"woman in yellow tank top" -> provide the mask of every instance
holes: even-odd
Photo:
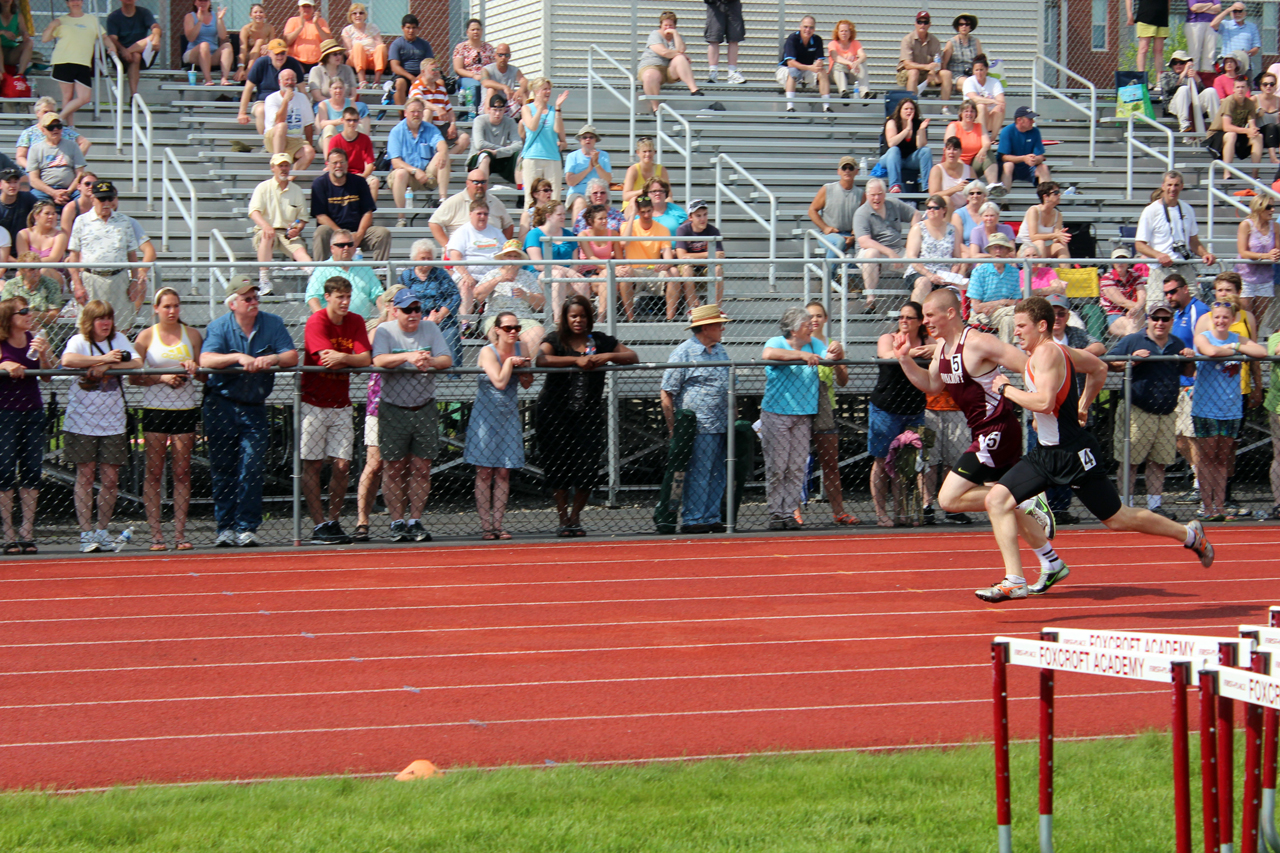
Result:
[[[644,193],[647,186],[654,178],[669,180],[667,170],[662,166],[655,163],[656,149],[654,141],[648,137],[641,137],[637,143],[635,154],[637,159],[627,170],[623,183],[623,213],[630,213],[629,208],[633,199]]]

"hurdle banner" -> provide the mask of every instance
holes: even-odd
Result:
[[[1280,836],[1275,821],[1277,778],[1277,733],[1280,728],[1280,714],[1275,706],[1262,702],[1261,744],[1259,753],[1253,753],[1260,761],[1260,833],[1263,840],[1258,849],[1280,852]],[[1268,626],[1240,625],[1239,634],[1255,641],[1258,654],[1253,657],[1253,671],[1266,675],[1272,675],[1272,662],[1280,649],[1280,607],[1270,607]],[[1250,778],[1250,749],[1259,749],[1253,733],[1249,728],[1249,710],[1252,706],[1246,703],[1246,784]],[[1246,807],[1252,808],[1251,800],[1246,796]]]

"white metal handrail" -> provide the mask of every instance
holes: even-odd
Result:
[[[210,231],[209,250],[210,275],[209,282],[209,306],[211,318],[215,309],[216,294],[224,293],[230,280],[223,272],[224,268],[214,265],[218,263],[217,252],[220,248],[231,264],[237,263],[235,255],[219,230],[215,228]],[[198,295],[197,288],[193,286],[192,295]],[[233,267],[228,273],[233,272]]]
[[[1149,118],[1144,114],[1130,113],[1127,119],[1126,140],[1127,159],[1126,174],[1126,198],[1131,199],[1133,186],[1133,155],[1136,148],[1152,157],[1165,163],[1167,172],[1175,169],[1175,136],[1171,129]],[[1134,126],[1135,119],[1165,134],[1168,145],[1168,156],[1166,157],[1159,151],[1149,146],[1136,137]]]
[[[1213,242],[1215,199],[1225,202],[1236,208],[1247,216],[1249,212],[1249,206],[1238,197],[1233,196],[1215,186],[1215,177],[1220,169],[1244,181],[1250,189],[1280,199],[1279,195],[1268,186],[1251,177],[1233,165],[1216,159],[1210,166],[1207,183],[1208,204],[1207,223],[1207,240],[1202,241],[1212,253]]]
[[[138,176],[140,162],[145,165],[146,188],[145,193],[147,211],[154,210],[153,175],[153,122],[152,115],[140,94],[134,94],[131,103],[131,124],[130,133],[132,141],[132,185],[134,193],[138,191]],[[139,112],[144,117],[144,123],[139,121]],[[142,160],[139,156],[140,145],[142,149]]]
[[[99,75],[106,79],[107,92],[114,96],[114,112],[115,146],[118,154],[123,154],[123,124],[124,104],[127,97],[123,94],[128,91],[125,69],[116,53],[107,49],[104,36],[95,43],[95,52],[97,67],[101,71],[93,75],[93,112],[95,121],[99,118],[100,109],[99,84]],[[114,84],[110,83],[109,67],[107,60],[108,55],[115,67],[116,77]]]
[[[627,108],[629,119],[628,151],[634,151],[636,142],[636,77],[626,68],[615,60],[605,51],[595,44],[589,46],[587,61],[587,124],[594,124],[594,106],[593,91],[595,82],[612,95]],[[595,70],[594,59],[597,54],[621,73],[627,82],[627,95],[625,96]]]
[[[767,231],[769,236],[769,290],[773,293],[776,289],[776,264],[771,260],[776,258],[777,230],[777,200],[774,194],[746,170],[726,154],[721,153],[712,158],[716,168],[715,179],[715,224],[718,230],[721,225],[721,195],[726,196],[736,204]],[[753,185],[769,199],[769,219],[765,219],[756,212],[749,203],[737,195],[722,179],[722,168],[725,164]]]
[[[190,240],[192,268],[190,272],[192,287],[196,282],[195,264],[198,259],[198,193],[172,149],[165,147],[162,162],[162,180],[161,184],[162,206],[162,247],[167,252],[169,248],[169,221],[168,208],[171,199],[179,214],[190,229]],[[186,186],[187,194],[184,200],[171,180],[169,174],[171,165],[177,177]]]
[[[686,205],[691,201],[693,135],[689,122],[667,104],[662,102],[656,114],[656,120],[655,145],[656,149],[655,162],[662,162],[662,145],[665,140],[675,151],[677,155],[684,156],[684,174],[685,190],[683,198]],[[666,133],[663,128],[663,112],[670,114],[685,130],[685,139],[683,147],[673,138]]]
[[[1092,165],[1095,161],[1096,136],[1098,117],[1096,86],[1090,81],[1042,54],[1037,54],[1033,71],[1032,88],[1032,109],[1036,111],[1037,95],[1039,88],[1051,94],[1085,115],[1089,120],[1089,160]],[[1057,69],[1071,78],[1085,85],[1090,93],[1090,105],[1087,109],[1068,96],[1044,82],[1042,64],[1047,64]]]
[[[835,288],[841,295],[841,308],[840,312],[841,324],[840,339],[842,343],[848,339],[848,314],[847,305],[849,293],[848,279],[849,263],[854,257],[845,251],[844,247],[833,242],[830,236],[813,228],[805,229],[803,237],[804,277],[804,300],[806,304],[811,300],[810,275],[811,271],[818,273],[823,285],[823,292],[821,298],[830,316],[829,294],[828,285]],[[816,258],[811,254],[810,240],[816,240],[819,246],[831,252],[834,256],[829,262],[826,257]],[[831,273],[832,262],[842,261],[840,279],[834,278]]]

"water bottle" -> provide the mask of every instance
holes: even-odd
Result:
[[[852,89],[852,95],[853,99],[858,99],[860,95],[859,84],[855,78]]]
[[[405,208],[414,208],[414,191],[411,189],[406,189],[405,196]]]
[[[933,60],[941,69],[941,54],[936,52]]]
[[[362,249],[357,247],[353,259],[358,261],[363,260],[363,256]]]
[[[859,172],[866,173],[868,166],[868,160],[864,155],[859,161]]]
[[[32,342],[27,352],[27,358],[33,360],[38,358],[38,353],[35,347],[36,341],[47,339],[47,333],[42,329],[40,329],[33,338]]]
[[[114,551],[118,553],[132,541],[133,537],[133,528],[126,528],[114,541],[113,545]]]

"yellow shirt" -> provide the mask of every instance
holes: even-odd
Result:
[[[1244,311],[1239,311],[1235,320],[1228,331],[1237,333],[1242,338],[1253,338],[1253,334],[1248,327]],[[1241,366],[1241,390],[1243,395],[1248,395],[1252,389],[1252,373],[1251,366],[1247,363]]]
[[[257,185],[252,195],[249,207],[250,212],[258,211],[274,229],[287,229],[298,219],[309,220],[309,209],[302,191],[295,183],[289,183],[282,191],[274,176]]]
[[[640,220],[636,219],[632,222],[629,236],[636,237],[644,237],[667,238],[626,242],[626,259],[631,260],[662,260],[662,249],[670,245],[671,233],[667,227],[656,221],[652,221],[652,227],[647,230],[643,229]]]
[[[94,43],[102,32],[97,17],[86,14],[78,17],[67,15],[60,16],[58,25],[54,32],[54,36],[57,40],[50,60],[53,65],[64,64],[92,66]]]

